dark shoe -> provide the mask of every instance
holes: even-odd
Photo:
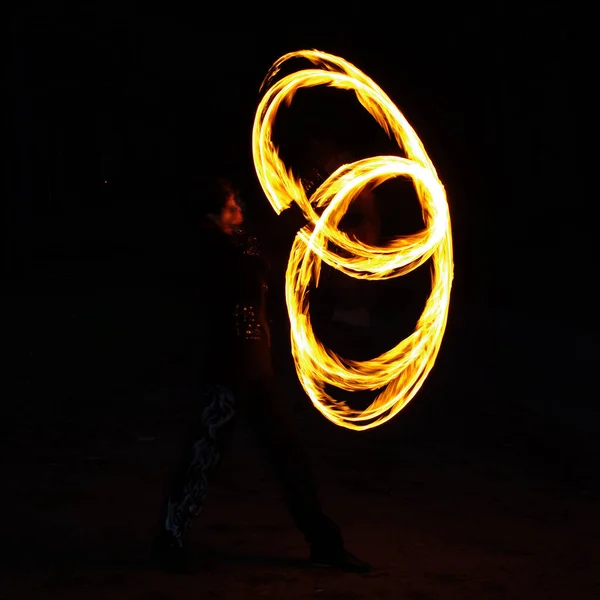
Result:
[[[158,565],[161,570],[171,573],[182,574],[192,574],[193,570],[188,551],[181,541],[174,536],[166,532],[162,532],[155,538],[152,549],[152,559],[154,563]]]
[[[311,563],[315,566],[327,568],[333,568],[352,573],[367,573],[371,571],[371,566],[367,563],[362,561],[342,547],[335,547],[337,548],[313,545],[311,548],[310,559]]]

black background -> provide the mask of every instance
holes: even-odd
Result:
[[[151,10],[124,3],[21,3],[6,23],[6,128],[4,252],[7,393],[3,408],[7,426],[20,414],[53,414],[77,405],[82,412],[95,405],[137,406],[134,399],[160,385],[177,385],[190,374],[182,348],[193,312],[170,288],[182,218],[180,197],[188,179],[199,171],[225,166],[239,178],[255,216],[273,218],[256,184],[251,160],[250,133],[261,81],[270,65],[284,52],[315,47],[347,58],[373,78],[400,107],[421,137],[447,189],[453,227],[456,272],[448,330],[440,358],[419,404],[424,414],[451,413],[459,420],[480,419],[483,408],[494,414],[518,412],[520,425],[534,434],[553,426],[593,434],[598,430],[596,357],[598,322],[594,292],[594,200],[583,165],[590,136],[585,102],[589,56],[582,30],[587,12],[573,4],[568,10],[527,3],[447,4],[439,6],[372,8],[370,4],[267,6],[225,4],[190,8],[174,3]],[[343,125],[355,106],[347,98],[336,112],[304,111],[296,130],[334,125],[358,149],[368,142],[361,127]]]

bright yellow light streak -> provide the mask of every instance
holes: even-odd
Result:
[[[356,67],[339,57],[316,50],[303,50],[286,54],[277,60],[270,69],[261,88],[265,91],[256,111],[252,135],[253,160],[260,184],[277,215],[296,201],[309,223],[297,233],[291,250],[286,275],[286,301],[291,327],[291,348],[299,380],[316,408],[333,423],[354,430],[364,430],[375,427],[391,419],[416,395],[434,365],[446,327],[453,276],[453,255],[450,217],[445,190],[419,138],[404,116],[380,87]],[[309,287],[313,278],[318,283],[321,261],[353,278],[380,280],[400,276],[420,266],[431,257],[431,291],[413,333],[393,348],[373,359],[358,361],[344,358],[324,346],[315,336],[309,314]],[[284,165],[272,140],[273,123],[281,103],[289,105],[298,89],[323,85],[354,91],[360,103],[406,154],[406,158],[395,156],[379,156],[360,160],[340,167],[308,198],[300,180]],[[425,228],[414,234],[395,238],[384,247],[370,246],[350,237],[337,228],[350,203],[366,186],[376,186],[394,177],[412,178],[422,210]],[[325,389],[328,384],[345,391],[383,390],[364,411],[352,409],[345,402],[334,399]],[[305,58],[317,67],[294,72],[274,81],[284,62],[293,58]],[[338,253],[329,249],[332,243],[344,252]]]

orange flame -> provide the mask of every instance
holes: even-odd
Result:
[[[382,89],[356,67],[339,57],[316,50],[303,50],[286,54],[277,60],[270,69],[261,88],[266,90],[255,114],[252,137],[253,160],[260,184],[277,215],[296,201],[309,223],[297,233],[291,250],[286,275],[286,301],[291,327],[291,348],[299,380],[316,408],[333,423],[352,430],[366,430],[384,423],[397,414],[417,393],[434,365],[446,327],[453,274],[453,256],[450,218],[445,190],[419,138],[406,119]],[[372,280],[387,279],[405,274],[420,266],[432,258],[432,289],[413,333],[393,348],[374,359],[360,361],[345,359],[323,345],[314,334],[309,314],[308,288],[313,277],[317,284],[322,261],[351,277]],[[290,103],[297,89],[323,85],[354,91],[360,103],[405,153],[407,157],[379,156],[360,160],[340,167],[308,198],[300,181],[284,165],[272,140],[272,127],[281,102]],[[376,186],[391,178],[400,176],[412,178],[422,209],[426,229],[412,235],[395,238],[384,247],[371,246],[350,237],[337,228],[350,202],[368,186]],[[355,410],[325,392],[328,384],[342,390],[351,391],[384,389],[365,410]],[[297,71],[273,82],[283,63],[293,58],[305,58],[317,67]],[[328,240],[343,251],[339,254],[328,249]]]

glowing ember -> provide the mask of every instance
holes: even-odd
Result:
[[[254,165],[261,185],[274,210],[279,214],[293,202],[297,202],[309,223],[298,232],[293,244],[286,273],[286,300],[291,326],[292,352],[300,382],[316,408],[333,423],[353,430],[366,430],[386,422],[398,413],[417,393],[434,364],[446,326],[453,273],[453,257],[450,219],[445,190],[418,136],[393,102],[370,78],[342,58],[315,50],[305,50],[286,54],[274,63],[263,82],[264,95],[256,111],[252,139]],[[423,264],[432,258],[432,289],[413,333],[394,347],[376,358],[363,361],[345,359],[324,346],[315,336],[310,322],[308,288],[313,277],[317,284],[322,261],[351,277],[374,280],[400,276]],[[381,156],[364,159],[340,167],[308,198],[301,183],[283,163],[272,140],[272,127],[281,102],[289,104],[298,89],[326,85],[354,91],[360,103],[405,153],[407,157]],[[409,177],[413,180],[423,213],[425,229],[415,234],[396,238],[385,247],[370,246],[339,231],[338,225],[350,203],[368,185],[375,186],[397,176]],[[384,389],[365,411],[355,410],[326,392],[326,385],[349,391]],[[283,63],[292,58],[305,58],[317,67],[298,71],[273,82]],[[329,241],[340,249],[339,253],[329,250]]]

